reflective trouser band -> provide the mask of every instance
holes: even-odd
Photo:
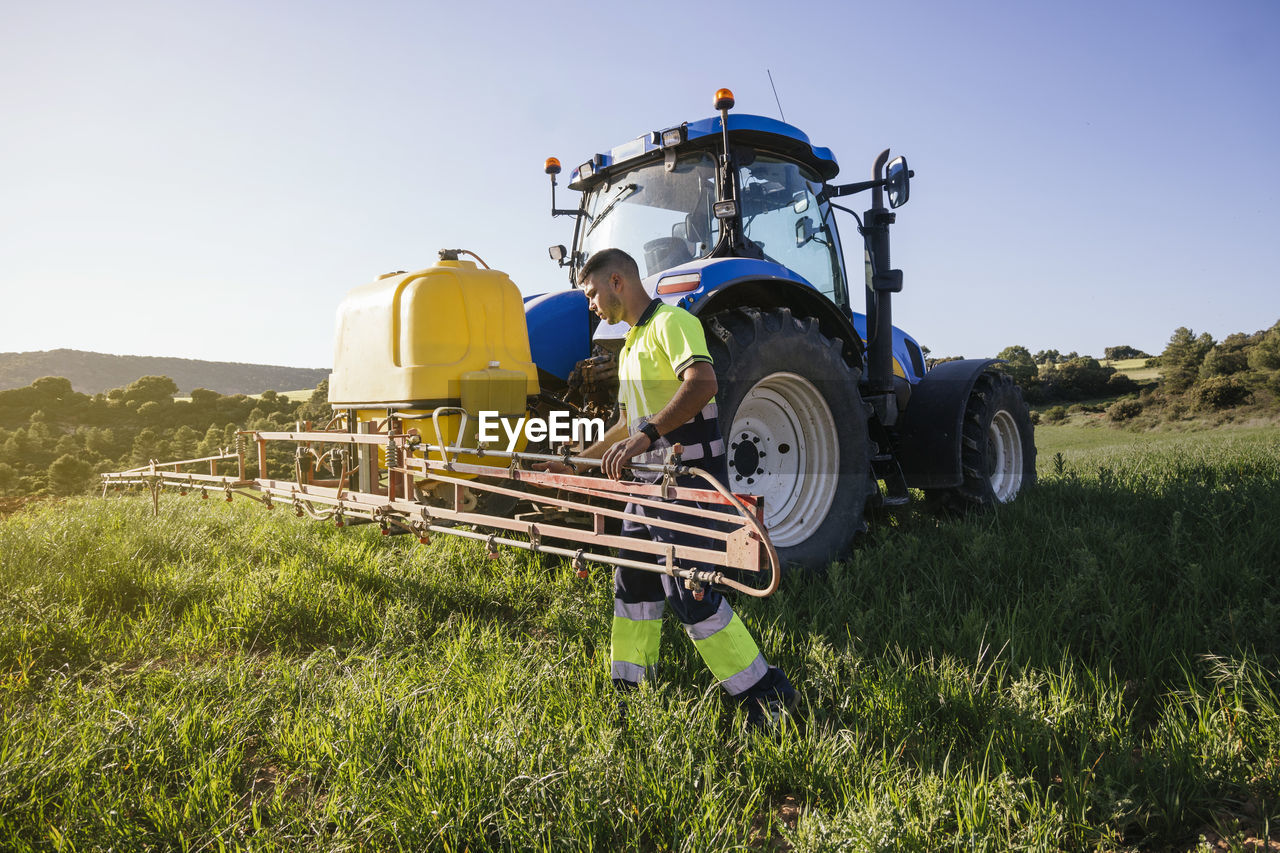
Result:
[[[657,663],[659,654],[662,623],[659,610],[659,618],[637,620],[614,614],[612,626],[611,649],[611,677],[637,682],[643,679],[644,669]],[[632,674],[619,674],[619,664],[628,665],[621,668]]]
[[[610,665],[610,679],[619,680],[634,684],[638,684],[643,681],[649,676],[650,668],[623,661],[612,661]]]
[[[729,694],[736,695],[750,688],[768,672],[768,665],[746,626],[737,615],[733,614],[724,627],[707,637],[694,639],[694,645],[713,674]]]

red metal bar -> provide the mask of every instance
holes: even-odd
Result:
[[[476,490],[531,500],[541,505],[584,511],[583,504],[569,500],[532,494],[478,481],[462,481],[432,473],[427,476],[434,482],[455,483]],[[581,489],[573,489],[576,493],[585,494],[618,503],[631,502],[715,521],[733,520],[734,516],[718,511],[635,498],[622,494],[597,494]],[[727,532],[679,522],[666,522],[664,526],[672,530],[697,534],[719,539],[727,539]],[[591,507],[588,511],[600,519],[598,532],[603,532],[603,518],[625,519],[629,516],[621,509],[611,509],[603,507]],[[548,475],[554,478],[561,475]]]

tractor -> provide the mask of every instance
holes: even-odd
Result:
[[[567,185],[581,194],[577,208],[556,207],[558,160],[548,158],[552,216],[574,219],[572,247],[552,246],[549,255],[569,274],[570,289],[525,297],[511,279],[464,249],[445,249],[431,268],[387,273],[350,291],[338,309],[328,424],[299,423],[294,431],[241,431],[236,447],[207,458],[160,463],[103,475],[103,488],[149,487],[158,514],[160,490],[245,497],[336,524],[378,524],[383,534],[412,533],[424,542],[441,533],[523,549],[567,558],[583,578],[589,562],[666,573],[698,588],[711,584],[762,597],[777,591],[784,566],[821,567],[846,553],[871,510],[904,506],[915,488],[945,508],[989,507],[1010,501],[1035,480],[1036,447],[1022,394],[994,359],[948,361],[928,369],[919,343],[892,324],[891,301],[904,279],[891,265],[889,229],[909,195],[912,174],[904,158],[879,154],[867,181],[839,184],[836,157],[789,123],[731,112],[733,93],[721,89],[714,100],[718,115],[647,133],[580,164]],[[683,460],[677,444],[662,463],[632,464],[633,478],[615,481],[589,475],[600,460],[573,455],[582,442],[559,441],[552,427],[568,414],[575,422],[608,420],[617,410],[616,357],[627,329],[599,321],[575,281],[590,254],[611,246],[632,254],[653,297],[686,308],[703,322],[718,381],[717,402],[731,480],[725,484]],[[668,523],[705,530],[714,547],[673,546],[618,536],[627,503],[674,502],[688,518]],[[855,311],[835,211],[853,216],[862,239],[866,313]],[[870,191],[872,205],[860,216],[835,200]],[[551,473],[537,463],[566,461],[573,474]]]
[[[576,286],[576,273],[593,251],[620,247],[637,259],[647,288],[657,299],[686,308],[703,322],[719,382],[718,406],[727,449],[732,489],[762,495],[766,525],[784,563],[817,567],[846,552],[870,508],[903,506],[919,488],[930,501],[951,508],[988,507],[1009,501],[1036,479],[1033,428],[1020,390],[992,359],[949,360],[928,371],[921,346],[892,322],[892,295],[903,288],[902,272],[891,267],[890,228],[909,195],[912,173],[903,157],[877,156],[869,180],[837,185],[837,158],[793,126],[771,118],[733,113],[733,93],[721,89],[714,98],[719,115],[649,132],[580,164],[567,185],[582,194],[577,209],[556,208],[557,158],[548,158],[553,214],[574,219],[572,247],[552,246],[549,256],[568,270],[572,289],[528,298],[525,307],[531,349],[544,393],[608,411],[610,356],[618,351],[627,327],[600,323]],[[856,219],[863,254],[865,313],[855,310],[835,211]],[[835,200],[869,190],[872,203],[861,217]]]

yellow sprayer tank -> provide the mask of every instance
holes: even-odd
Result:
[[[518,418],[526,413],[528,398],[538,394],[537,370],[532,360],[521,292],[506,274],[465,260],[440,260],[436,265],[416,272],[389,274],[351,291],[338,308],[334,366],[329,382],[329,402],[336,408],[357,410],[360,421],[382,419],[392,407],[431,444],[437,443],[430,412],[440,406],[465,407],[471,416],[464,443],[473,444],[477,414],[483,409]],[[454,445],[460,418],[441,418],[445,440]]]

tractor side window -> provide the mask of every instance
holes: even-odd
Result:
[[[822,185],[796,164],[758,153],[753,163],[739,169],[739,185],[744,235],[759,247],[767,259],[793,270],[834,301],[843,304],[847,298],[839,261],[839,245],[828,211],[818,198]]]

